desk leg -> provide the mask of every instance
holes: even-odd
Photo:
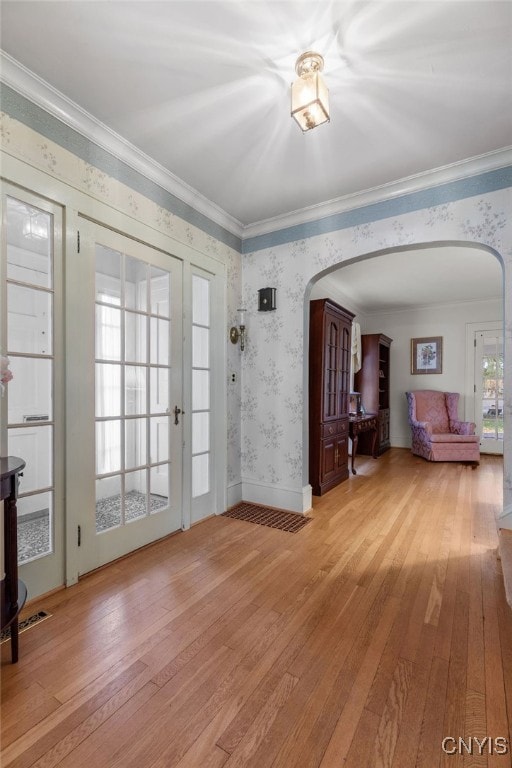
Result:
[[[19,643],[18,639],[19,633],[19,621],[17,616],[13,621],[10,626],[11,638],[11,660],[13,664],[18,663],[19,653]]]
[[[372,456],[375,460],[377,458],[375,450],[377,434],[377,428],[372,431]]]
[[[357,473],[354,467],[354,462],[357,451],[358,439],[358,435],[356,434],[352,439],[352,447],[351,466],[351,470],[353,475],[357,474]]]
[[[10,622],[11,643],[11,654],[12,664],[17,663],[19,651],[18,635],[19,631],[18,618],[19,609],[18,602],[17,549],[17,518],[16,489],[17,477],[12,479],[12,488],[11,493],[4,501],[4,529],[6,569],[5,580],[6,602],[9,617],[16,617]]]

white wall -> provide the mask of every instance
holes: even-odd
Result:
[[[451,244],[463,247],[481,245],[486,251],[500,255],[504,263],[505,307],[510,307],[512,292],[512,220],[509,215],[510,199],[507,189],[463,196],[449,203],[435,205],[443,190],[433,187],[426,208],[405,211],[400,204],[396,213],[364,225],[344,226],[327,234],[318,234],[313,227],[311,236],[254,250],[243,257],[243,301],[247,308],[250,339],[242,360],[242,478],[244,498],[302,512],[311,504],[311,488],[308,482],[307,373],[309,301],[311,290],[317,281],[346,264],[364,261],[370,254],[381,259],[392,249]],[[405,339],[402,363],[407,378],[397,384],[403,392],[410,385],[408,347],[411,336],[434,332],[445,337],[447,320],[437,310],[436,316],[430,313],[424,324],[418,315],[414,334],[410,332],[410,318],[404,319],[402,332],[392,327],[369,328],[368,318],[357,318],[365,329],[381,331],[395,339]],[[509,464],[512,453],[512,435],[508,437],[508,420],[512,414],[512,401],[505,395],[504,483],[505,506],[510,504],[512,525],[512,477]],[[257,313],[257,289],[265,284],[277,289],[277,311],[269,313]],[[465,355],[465,322],[478,319],[471,308],[465,321],[453,309],[447,308],[461,326],[458,337],[446,340],[454,355]],[[512,324],[507,316],[505,324],[505,387],[512,379],[512,356],[508,352],[512,343]],[[457,364],[450,362],[444,384],[452,386]],[[462,368],[461,390],[464,385],[464,369]],[[426,377],[413,377],[420,384]],[[401,343],[393,345],[400,351]]]
[[[393,339],[391,347],[391,368],[390,435],[392,447],[411,447],[410,430],[407,419],[407,404],[404,392],[413,389],[431,389],[461,393],[458,416],[473,421],[473,414],[465,407],[466,365],[473,362],[466,360],[466,324],[471,323],[493,321],[503,321],[503,304],[501,300],[457,304],[453,306],[435,306],[384,313],[369,314],[360,320],[363,333],[383,333]],[[440,335],[443,339],[443,362],[441,374],[411,375],[411,339]]]

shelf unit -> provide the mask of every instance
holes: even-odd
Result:
[[[378,415],[378,430],[375,450],[377,455],[380,455],[390,448],[390,355],[392,339],[383,334],[363,334],[361,338],[362,352],[362,368],[354,375],[354,389],[361,393],[361,400],[366,413]],[[372,455],[372,441],[369,435],[361,435],[358,450],[360,454]]]

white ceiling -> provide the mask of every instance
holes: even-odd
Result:
[[[0,44],[5,52],[239,222],[247,226],[505,148],[510,145],[512,133],[512,3],[474,0],[412,1],[315,0],[287,2],[256,0],[81,1],[0,0],[1,25]],[[365,312],[433,303],[446,303],[502,296],[501,268],[493,257],[478,250],[431,249],[425,259],[417,259],[418,251],[403,252],[344,268],[331,278]],[[331,122],[304,135],[290,117],[290,85],[297,56],[306,49],[318,50],[325,58],[325,79],[330,90]]]
[[[450,246],[418,249],[409,249],[398,251],[344,266],[318,281],[315,287],[315,296],[332,295],[331,287],[340,298],[345,297],[348,305],[357,309],[358,313],[366,314],[440,305],[454,305],[464,302],[492,300],[502,300],[503,292],[502,268],[496,257],[482,249]]]
[[[512,3],[489,0],[398,1],[328,0],[285,2],[256,0],[112,1],[95,2],[76,0],[64,2],[1,0],[1,45],[2,49],[244,225],[308,207],[506,147],[512,135]],[[325,79],[330,90],[331,122],[304,135],[290,117],[290,87],[296,57],[306,49],[317,49],[325,57]]]

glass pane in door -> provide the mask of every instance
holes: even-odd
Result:
[[[192,471],[192,496],[194,501],[208,494],[211,490],[210,477],[210,449],[211,389],[211,356],[210,297],[211,283],[208,278],[193,274],[192,285]]]
[[[9,354],[10,366],[16,385],[8,387],[8,418],[9,424],[26,423],[37,423],[45,421],[51,421],[53,417],[53,363],[52,359],[40,357],[18,357],[13,354]]]
[[[483,340],[483,346],[481,362],[482,388],[482,413],[483,419],[482,440],[504,440],[504,418],[503,414],[504,384],[504,371],[503,338],[497,335],[491,336],[486,334]]]
[[[21,497],[17,502],[18,522],[18,557],[20,564],[51,553],[53,548],[53,492],[45,492]]]
[[[6,200],[7,348],[13,379],[8,388],[8,451],[10,455],[22,457],[27,463],[20,483],[18,509],[18,558],[20,564],[53,553],[54,443],[53,405],[54,401],[54,352],[53,348],[54,308],[54,282],[53,215],[8,195]]]
[[[96,244],[96,442],[96,531],[101,532],[136,521],[168,506],[170,446],[169,421],[168,414],[170,377],[169,345],[170,321],[160,316],[169,312],[169,274],[141,260]]]

